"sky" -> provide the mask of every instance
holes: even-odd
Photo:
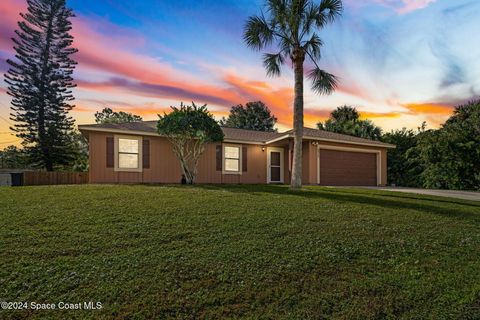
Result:
[[[77,86],[74,90],[75,107],[71,113],[77,124],[94,123],[94,113],[105,107],[141,115],[145,120],[155,120],[172,106],[179,106],[179,102],[205,104],[218,119],[227,115],[231,106],[259,100],[265,102],[278,119],[278,130],[284,130],[292,127],[293,83],[293,72],[289,66],[284,66],[280,77],[272,78],[267,76],[262,64],[262,53],[247,48],[242,39],[243,28],[247,17],[260,13],[263,8],[263,0],[197,0],[193,1],[67,0],[67,5],[77,14],[73,21],[74,47],[80,51],[72,57],[79,63],[73,75]],[[480,96],[480,46],[477,39],[480,28],[480,0],[344,0],[343,17],[319,33],[324,43],[320,65],[323,69],[336,75],[340,81],[338,89],[332,95],[318,95],[309,90],[310,83],[305,80],[305,125],[311,127],[327,118],[332,110],[341,105],[355,106],[363,118],[370,119],[386,131],[403,128],[417,128],[425,120],[429,128],[438,128],[451,114],[454,106]],[[1,0],[0,5],[0,75],[7,71],[6,59],[13,57],[12,37],[20,19],[19,13],[26,10],[26,0]],[[6,83],[0,81],[0,148],[20,142],[9,129],[12,124],[10,117],[10,98],[6,92]]]

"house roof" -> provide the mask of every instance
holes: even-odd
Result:
[[[375,145],[383,147],[395,148],[395,145],[393,145],[374,140],[336,133],[328,131],[321,130],[304,127],[304,132],[303,137],[307,139],[317,139],[324,140],[341,141],[346,143],[363,144]],[[293,135],[293,129],[286,132]]]
[[[267,142],[286,135],[284,133],[259,131],[233,128],[223,127],[222,126],[222,130],[225,136],[225,139],[239,141],[243,141],[258,142],[267,143]]]
[[[260,144],[267,144],[289,138],[293,138],[293,129],[282,133],[276,132],[267,132],[250,130],[233,128],[222,127],[225,141],[230,142],[240,142]],[[96,131],[137,134],[146,135],[158,135],[156,127],[158,121],[138,121],[140,122],[118,123],[80,125],[78,130],[85,131]],[[309,128],[304,127],[304,138],[314,140],[338,142],[391,148],[395,148],[395,146],[377,141],[336,133]]]
[[[127,131],[142,132],[154,134],[158,134],[157,133],[156,125],[157,127],[157,121],[139,121],[135,122],[115,123],[94,124],[84,125],[79,125],[79,130],[83,130],[96,131],[94,130],[103,131]]]

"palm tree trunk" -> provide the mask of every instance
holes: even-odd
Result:
[[[293,159],[291,183],[291,189],[300,189],[302,186],[302,149],[303,127],[303,71],[304,54],[300,49],[296,52],[294,52],[293,57],[295,82],[294,87],[294,118],[293,122],[294,138],[294,144]]]

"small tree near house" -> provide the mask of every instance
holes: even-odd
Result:
[[[194,184],[197,173],[197,167],[198,161],[205,149],[205,145],[208,143],[223,141],[224,136],[220,127],[211,114],[207,109],[205,105],[199,107],[192,102],[192,106],[188,106],[181,103],[180,107],[171,107],[173,111],[160,117],[157,126],[159,134],[166,136],[172,145],[174,153],[180,162],[181,169],[187,184]]]

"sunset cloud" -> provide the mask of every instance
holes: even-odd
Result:
[[[422,9],[433,3],[437,1],[438,0],[402,0],[403,6],[397,9],[397,13],[404,14],[413,11],[417,10]]]
[[[115,77],[106,81],[98,82],[92,82],[81,80],[76,81],[79,89],[90,89],[100,91],[111,90],[119,92],[129,92],[132,94],[154,98],[172,98],[184,101],[195,101],[200,103],[221,104],[232,104],[237,99],[241,99],[224,90],[218,89],[214,87],[195,87],[167,85],[148,83],[128,80],[128,79]]]
[[[415,114],[427,114],[431,115],[450,116],[455,108],[453,106],[449,105],[435,103],[413,104],[415,103],[411,104],[407,104],[403,105],[410,113]]]
[[[351,6],[356,7],[374,4],[378,4],[390,8],[399,14],[406,14],[417,10],[422,9],[437,1],[438,0],[364,0],[360,1],[356,0],[346,0],[347,5]]]
[[[399,112],[384,113],[364,112],[360,112],[360,118],[363,119],[371,119],[384,118],[395,119],[400,118],[402,114]]]
[[[259,83],[256,81],[250,81],[231,74],[225,76],[225,80],[231,87],[230,89],[237,93],[242,99],[237,103],[244,103],[250,101],[256,101],[260,100],[270,107],[280,123],[284,124],[291,123],[293,117],[292,114],[293,90],[291,87],[279,88],[273,88],[263,83]]]
[[[15,35],[14,31],[17,26],[17,22],[20,18],[19,12],[26,12],[26,2],[18,0],[2,0],[0,3],[0,51],[13,52],[11,38]]]
[[[103,104],[100,108],[98,104],[88,105],[88,101],[82,101],[84,100],[78,102],[75,108],[75,112],[92,113],[98,112],[105,107],[108,107],[117,112],[120,111],[132,113],[144,117],[152,118],[152,116],[155,117],[159,114],[163,114],[163,112],[168,112],[170,109],[170,107],[162,106],[154,102],[142,104],[122,104],[120,107],[118,103],[107,105]]]

